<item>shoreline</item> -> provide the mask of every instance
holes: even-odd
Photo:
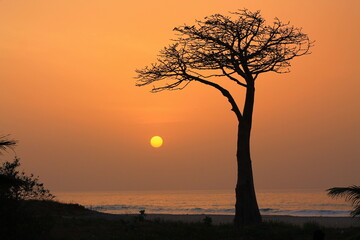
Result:
[[[20,202],[20,209],[29,211],[29,213],[45,213],[49,215],[57,216],[65,218],[81,218],[90,219],[119,220],[134,220],[134,218],[139,218],[140,214],[118,214],[106,213],[86,208],[84,206],[77,204],[69,204],[52,201],[27,200]],[[324,227],[339,228],[348,228],[353,227],[360,228],[360,218],[345,217],[323,216],[301,216],[279,215],[261,215],[264,222],[281,222],[298,226],[303,226],[304,224],[311,223]],[[227,224],[232,224],[235,215],[209,214],[155,214],[151,213],[149,214],[145,212],[144,218],[148,220],[157,221],[157,220],[169,222],[182,222],[189,223],[204,222],[205,217],[209,217],[214,225]]]
[[[307,216],[274,215],[262,215],[263,222],[281,222],[294,225],[301,226],[305,224],[310,223],[317,224],[323,227],[341,228],[360,227],[360,219],[356,218],[348,217],[333,217],[315,216],[311,217]],[[150,220],[156,220],[178,222],[194,223],[199,222],[203,222],[204,217],[209,217],[212,219],[212,223],[216,225],[225,224],[232,224],[235,215],[227,215],[205,214],[145,214],[145,219]],[[135,217],[139,216],[139,214],[114,214],[98,212],[97,213],[86,216],[92,218],[103,218],[108,220],[125,219],[123,220],[131,219]]]

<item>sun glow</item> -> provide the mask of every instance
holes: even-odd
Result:
[[[153,136],[150,141],[151,146],[155,148],[158,148],[162,146],[163,144],[163,139],[159,136]]]

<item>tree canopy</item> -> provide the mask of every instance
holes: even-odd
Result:
[[[246,87],[262,73],[269,72],[285,73],[289,71],[290,62],[293,58],[307,54],[312,44],[307,35],[302,33],[301,29],[282,22],[275,18],[272,24],[267,24],[264,18],[260,15],[260,11],[252,12],[246,9],[231,13],[232,17],[218,14],[207,17],[203,20],[197,21],[195,25],[186,25],[174,28],[179,38],[173,40],[172,44],[162,50],[156,63],[137,71],[138,75],[137,86],[147,85],[167,79],[172,80],[154,86],[152,92],[167,90],[182,89],[192,81],[198,81],[220,89],[209,81],[208,78],[226,77],[241,86]]]

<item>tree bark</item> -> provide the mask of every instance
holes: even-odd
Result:
[[[246,225],[257,224],[261,223],[261,217],[257,203],[254,185],[250,152],[250,138],[254,100],[255,89],[253,84],[249,84],[247,88],[243,114],[242,118],[238,118],[239,122],[238,129],[237,156],[238,174],[236,187],[235,191],[236,193],[235,216],[235,224],[237,228]]]

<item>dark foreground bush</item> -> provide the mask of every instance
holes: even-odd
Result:
[[[90,214],[93,212],[77,204],[65,204],[50,200],[19,200],[9,199],[5,200],[3,199],[0,206],[0,240],[24,239],[22,240],[31,239],[49,239],[50,232],[63,217],[77,217]]]

